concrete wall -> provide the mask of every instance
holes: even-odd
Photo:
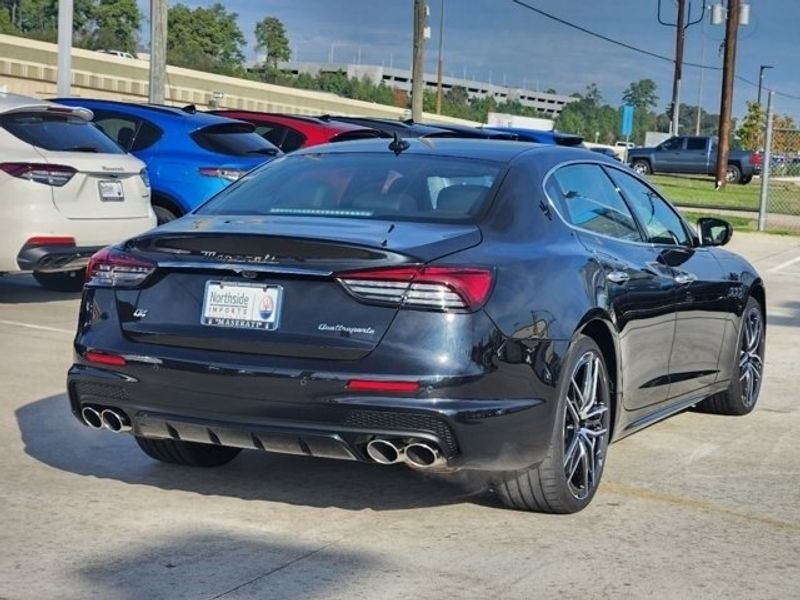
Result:
[[[347,99],[332,94],[289,88],[170,66],[167,69],[167,103],[176,105],[195,104],[199,109],[207,108],[215,92],[220,92],[224,95],[218,104],[219,108],[231,108],[270,112],[304,114],[332,114],[368,116],[391,118],[407,118],[411,113],[404,109],[373,103]],[[146,102],[148,95],[148,61],[121,58],[92,51],[74,48],[72,55],[72,95],[78,97],[114,99],[135,102]],[[55,44],[0,34],[0,86],[11,92],[46,98],[56,95],[56,76],[57,48]],[[462,124],[475,124],[469,121],[426,113],[425,120],[431,122]]]

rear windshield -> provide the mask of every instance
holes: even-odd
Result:
[[[426,221],[465,221],[480,213],[490,198],[490,191],[502,167],[499,163],[472,159],[404,154],[398,157],[388,151],[384,154],[349,153],[311,154],[287,156],[253,172],[197,210],[198,214],[223,215],[288,215]]]
[[[124,154],[124,150],[106,136],[93,124],[77,117],[61,114],[35,112],[6,114],[0,117],[0,126],[22,141],[45,150],[56,151],[89,152],[112,154]]]
[[[193,133],[192,137],[199,146],[211,152],[233,156],[256,156],[261,155],[274,156],[280,152],[275,146],[256,133],[252,125],[244,123],[225,123],[206,127]]]

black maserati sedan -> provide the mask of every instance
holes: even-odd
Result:
[[[691,227],[659,193],[624,165],[588,150],[493,140],[361,140],[302,150],[259,167],[185,217],[95,254],[89,265],[68,384],[71,409],[90,428],[132,433],[144,453],[163,462],[205,467],[227,464],[243,449],[388,464],[439,472],[480,471],[503,502],[513,508],[559,513],[577,512],[591,501],[602,476],[609,443],[692,406],[712,414],[743,415],[754,409],[762,382],[765,339],[765,289],[762,279],[744,259],[720,248],[732,237],[727,222],[709,217]]]

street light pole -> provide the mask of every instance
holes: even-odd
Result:
[[[58,42],[57,67],[57,95],[60,97],[66,97],[71,95],[71,58],[73,27],[73,0],[59,0],[58,9],[58,30],[57,34]]]
[[[759,71],[758,86],[758,92],[757,101],[759,105],[761,104],[762,90],[763,80],[764,76],[764,72],[766,69],[770,69],[774,68],[773,65],[760,65]]]
[[[740,16],[741,0],[728,0],[722,87],[719,128],[719,138],[716,171],[716,189],[725,188],[727,181],[726,177],[730,147],[732,106],[734,86],[736,52],[738,37],[738,31]]]

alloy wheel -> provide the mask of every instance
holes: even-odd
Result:
[[[748,408],[753,406],[757,399],[762,380],[763,368],[762,343],[764,327],[761,312],[758,308],[752,308],[746,314],[743,321],[744,332],[739,353],[739,378],[742,403]]]
[[[563,467],[569,491],[577,500],[584,500],[589,496],[599,480],[602,471],[608,439],[608,406],[601,388],[605,383],[601,359],[595,352],[590,351],[583,354],[577,362],[572,372],[566,396],[563,437],[564,441],[564,458]]]
[[[735,183],[739,176],[738,170],[729,167],[726,171],[726,183]]]
[[[638,175],[642,176],[647,175],[648,170],[646,166],[644,164],[640,163],[634,163],[632,167],[632,168]]]

